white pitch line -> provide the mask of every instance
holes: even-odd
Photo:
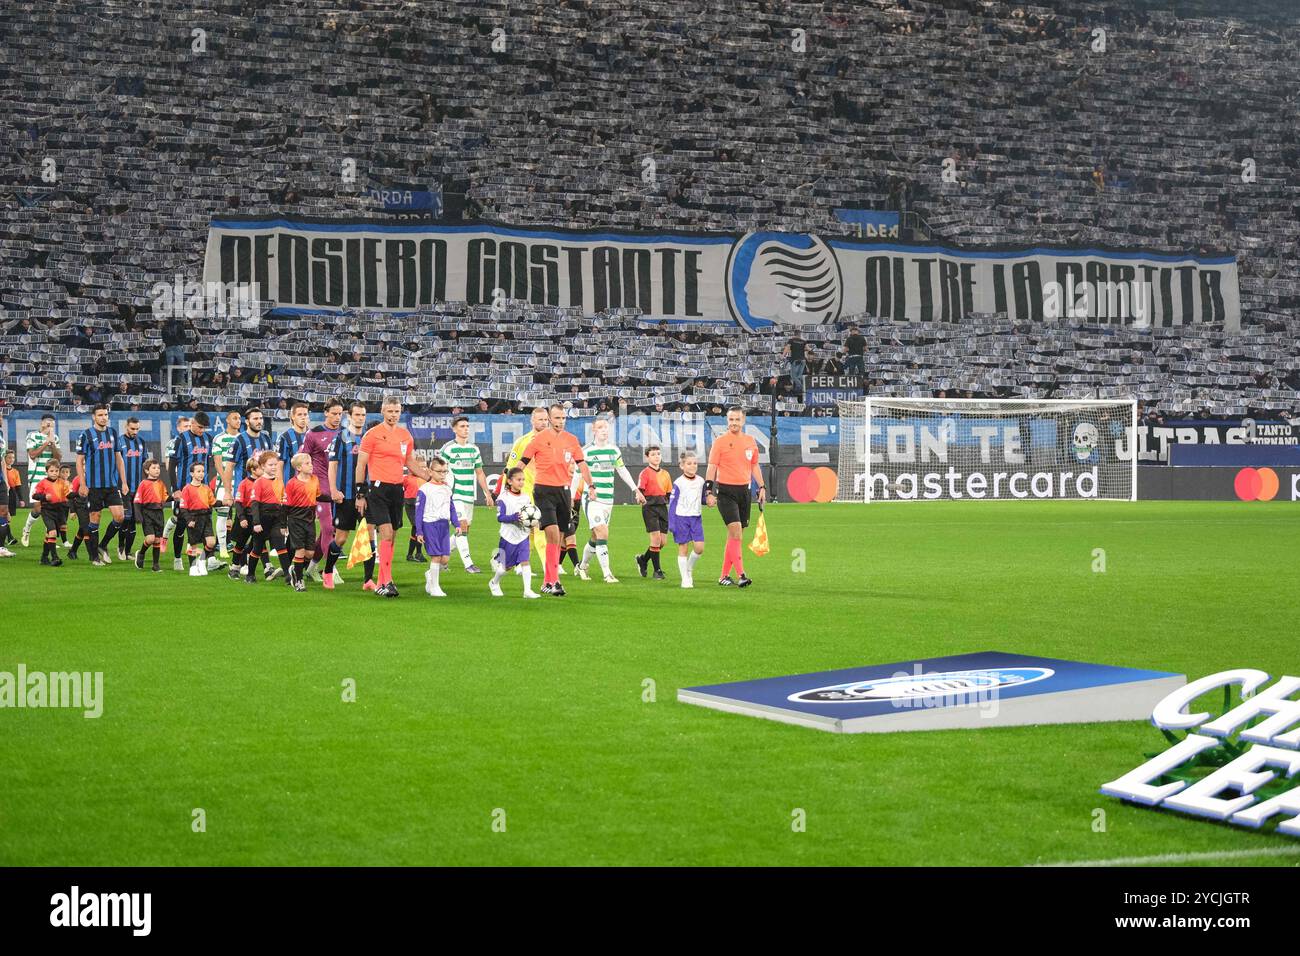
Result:
[[[1300,855],[1300,846],[1294,847],[1262,848],[1253,850],[1198,852],[1137,857],[1124,857],[1108,859],[1029,864],[1032,867],[1093,867],[1146,865],[1170,863],[1183,863],[1254,858],[1259,857],[1283,857]]]

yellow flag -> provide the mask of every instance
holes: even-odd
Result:
[[[754,534],[749,546],[750,550],[757,556],[765,556],[770,550],[764,513],[760,511],[755,527]]]
[[[359,522],[350,548],[347,566],[349,570],[357,564],[373,558],[373,551],[371,547],[369,529],[366,521],[363,517]]]

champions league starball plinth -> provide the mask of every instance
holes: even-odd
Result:
[[[1155,704],[1186,682],[1185,675],[998,652],[984,652],[953,656],[679,689],[679,702],[840,733],[871,733],[1133,720],[1147,720]]]

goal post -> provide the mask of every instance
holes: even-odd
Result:
[[[1135,399],[951,399],[872,397],[839,401],[838,501],[992,499],[1137,500],[1137,403]]]

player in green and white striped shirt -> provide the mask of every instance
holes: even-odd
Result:
[[[233,498],[233,490],[226,485],[224,478],[224,462],[232,455],[233,447],[239,436],[242,420],[239,411],[230,411],[226,417],[226,429],[213,437],[211,444],[211,457],[213,464],[213,474],[219,477],[217,496],[218,503],[216,525],[220,556],[224,559],[229,557],[227,546],[228,519]]]
[[[448,462],[452,484],[452,498],[457,507],[456,514],[468,524],[472,523],[477,486],[482,488],[487,507],[495,507],[495,502],[490,492],[484,471],[482,457],[476,445],[470,441],[470,423],[467,417],[459,416],[454,419],[452,427],[455,437],[438,451],[438,455]],[[470,553],[467,528],[465,532],[456,532],[454,541],[465,570],[470,574],[483,573],[472,561]]]
[[[58,436],[55,429],[55,417],[51,414],[47,413],[41,416],[39,429],[26,434],[25,445],[27,456],[27,469],[26,473],[29,486],[27,501],[33,501],[31,494],[37,484],[46,477],[46,471],[49,460],[61,457]],[[40,518],[34,505],[29,512],[21,537],[21,542],[24,547],[29,547],[31,529]]]
[[[617,474],[635,495],[638,504],[644,503],[644,497],[624,464],[619,448],[610,438],[610,420],[601,417],[593,423],[593,442],[582,449],[597,493],[595,501],[583,496],[583,504],[589,525],[590,537],[584,545],[583,557],[576,571],[580,579],[589,581],[588,567],[591,555],[596,554],[606,583],[618,583],[610,571],[608,549],[608,529],[614,503],[615,475]],[[574,499],[582,492],[581,476],[574,476]]]

